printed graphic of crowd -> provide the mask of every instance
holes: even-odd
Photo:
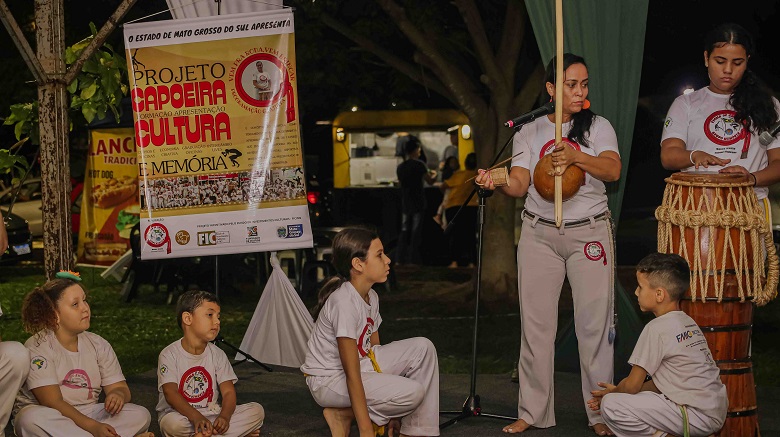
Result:
[[[274,202],[292,200],[305,198],[306,192],[305,181],[302,166],[273,169],[263,172],[246,172],[148,179],[140,181],[140,202],[142,210],[170,209],[233,204],[256,204],[264,202]]]

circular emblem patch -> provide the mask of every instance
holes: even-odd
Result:
[[[746,131],[740,123],[735,120],[736,113],[731,110],[721,110],[712,113],[705,121],[704,126],[706,137],[716,144],[723,146],[733,145],[744,137]]]
[[[36,356],[31,359],[31,370],[38,370],[47,368],[47,363],[46,359],[42,356]]]
[[[185,372],[182,377],[179,386],[179,392],[189,403],[193,404],[198,403],[206,399],[209,403],[213,397],[213,382],[210,374],[201,365],[190,369]]]
[[[170,253],[170,239],[168,231],[166,227],[159,223],[153,223],[145,231],[144,239],[148,245],[154,248],[161,248],[167,244],[167,253]]]
[[[603,259],[603,264],[607,265],[606,257],[603,245],[597,241],[587,243],[584,247],[584,252],[587,258],[592,261],[597,261]]]
[[[190,239],[190,234],[185,230],[179,230],[175,235],[175,241],[180,245],[185,245],[189,243]]]

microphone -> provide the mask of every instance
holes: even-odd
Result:
[[[764,146],[768,146],[772,142],[774,141],[775,137],[780,131],[780,121],[776,122],[769,130],[761,133],[759,137],[760,144]]]
[[[539,107],[527,113],[505,122],[505,126],[510,128],[527,123],[541,116],[553,113],[555,109],[555,105],[553,101],[550,101]]]

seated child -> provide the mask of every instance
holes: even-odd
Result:
[[[16,400],[14,425],[16,434],[21,437],[36,436],[87,436],[113,437],[152,436],[147,431],[152,417],[146,408],[130,403],[131,394],[111,345],[103,338],[86,330],[90,327],[91,311],[79,276],[71,272],[58,272],[55,278],[36,288],[25,296],[22,306],[22,320],[25,330],[34,335],[25,342],[30,358],[30,372]],[[102,390],[105,394],[105,403],[97,403]]]
[[[30,360],[29,351],[21,343],[10,341],[3,342],[0,337],[0,437],[3,437],[6,426],[10,417],[16,395],[18,391],[26,380],[29,372],[30,364]],[[0,317],[3,313],[1,307],[0,309]]]
[[[306,376],[306,382],[316,402],[325,409],[324,415],[334,437],[348,437],[352,418],[356,419],[361,437],[374,436],[373,423],[382,426],[392,422],[389,426],[393,430],[397,425],[397,418],[401,418],[400,431],[402,436],[439,436],[439,377],[436,350],[429,340],[421,337],[380,344],[378,329],[382,321],[379,311],[378,296],[371,286],[387,281],[390,259],[385,255],[382,243],[374,232],[365,229],[349,228],[340,232],[333,240],[333,263],[338,274],[324,285],[319,294],[319,302],[315,312],[316,323],[308,343],[308,350],[302,370]]]
[[[719,430],[724,424],[728,406],[726,389],[720,378],[720,372],[713,359],[705,338],[697,324],[686,314],[680,310],[679,301],[689,286],[690,272],[688,263],[679,255],[654,253],[641,260],[636,267],[638,286],[635,293],[641,310],[652,312],[656,318],[646,324],[628,362],[633,366],[630,374],[617,385],[598,383],[605,389],[593,391],[593,398],[587,403],[592,410],[601,410],[601,415],[612,432],[618,436],[647,436],[671,434],[681,436],[685,434],[684,415],[686,415],[690,436],[708,436]],[[648,374],[652,379],[645,381]]]
[[[218,347],[210,342],[216,339],[220,329],[220,305],[216,296],[206,291],[188,291],[178,298],[176,311],[179,325],[183,332],[183,337],[163,349],[159,356],[158,373],[159,402],[156,408],[161,432],[165,437],[207,437],[213,435],[258,437],[264,419],[264,408],[255,402],[237,405],[234,384],[237,379],[226,354]],[[221,393],[222,397],[221,408],[218,402]]]

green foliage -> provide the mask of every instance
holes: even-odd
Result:
[[[109,44],[104,44],[103,47],[86,60],[80,72],[72,83],[68,87],[68,91],[71,95],[70,109],[80,112],[88,124],[96,118],[100,119],[104,118],[109,110],[113,113],[118,123],[120,118],[119,105],[123,96],[127,94],[128,88],[126,84],[127,68],[123,54],[117,54]],[[72,65],[95,37],[97,30],[94,24],[90,23],[92,35],[67,48],[65,52],[65,61],[67,65]]]
[[[4,121],[3,125],[14,125],[14,132],[17,140],[21,140],[24,137],[30,138],[31,142],[35,145],[39,145],[38,101],[30,103],[19,103],[10,106],[10,114]],[[0,172],[7,172],[6,166],[0,165]]]
[[[29,165],[24,157],[13,154],[11,150],[5,149],[0,149],[0,174],[10,174],[12,177],[12,185],[17,184],[22,176],[27,172]],[[26,139],[19,142],[23,143]]]
[[[121,98],[128,93],[127,76],[127,68],[123,54],[117,54],[110,45],[106,43],[85,61],[81,70],[72,83],[68,85],[67,89],[71,97],[70,108],[70,118],[77,121],[89,123],[96,119],[103,119],[110,110],[119,123]],[[33,145],[40,145],[39,135],[38,101],[30,103],[18,103],[10,106],[10,115],[5,119],[4,125],[14,125],[14,131],[17,141],[27,136]],[[65,49],[65,63],[70,66],[75,62],[98,33],[94,23],[90,23],[91,35]],[[26,169],[27,163],[21,157],[15,157],[12,161],[8,152],[0,156],[0,174],[7,174],[17,170],[21,164]],[[73,129],[73,121],[69,128]]]

